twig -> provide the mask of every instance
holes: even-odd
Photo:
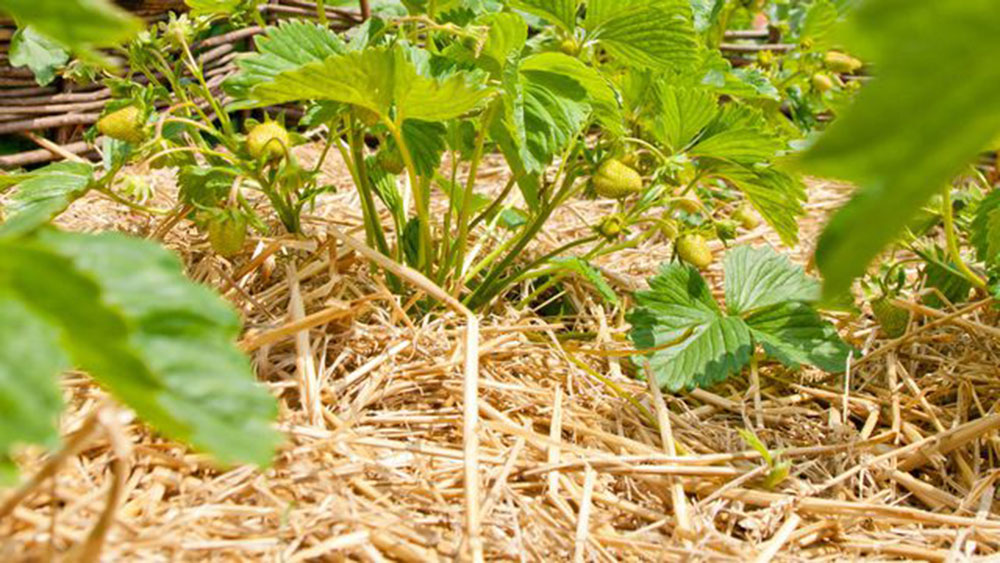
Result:
[[[84,563],[91,563],[99,561],[104,541],[112,524],[121,501],[124,487],[129,471],[129,460],[131,456],[131,446],[118,420],[118,410],[111,408],[105,408],[98,411],[98,418],[110,441],[114,455],[111,465],[111,481],[104,509],[81,548],[78,560]]]
[[[68,459],[81,451],[97,426],[97,417],[100,409],[94,409],[83,422],[80,428],[66,439],[66,443],[61,450],[49,458],[41,469],[29,480],[23,484],[0,504],[0,520],[6,518],[14,509],[21,502],[48,478],[55,474],[61,465]]]
[[[670,417],[661,391],[648,362],[644,364],[650,391],[652,395],[657,417],[662,445],[667,455],[673,457],[677,455]],[[687,507],[687,501],[682,483],[678,480],[668,477],[668,482],[670,486],[672,506],[676,523],[676,531],[682,536],[690,533],[691,527]]]
[[[586,555],[586,545],[589,535],[589,520],[592,503],[593,490],[596,476],[596,472],[588,466],[585,473],[582,498],[580,504],[575,535],[574,548],[574,555],[573,559],[574,563],[584,563]],[[559,475],[555,473],[551,475]]]
[[[755,560],[755,563],[766,563],[771,561],[777,554],[781,548],[795,531],[801,520],[800,516],[793,512],[785,521],[775,534],[767,543],[764,548]]]

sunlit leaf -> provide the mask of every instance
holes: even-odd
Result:
[[[33,73],[38,84],[45,87],[55,79],[56,71],[64,66],[69,61],[69,53],[58,43],[38,33],[31,26],[15,31],[10,44],[9,59],[11,66],[18,67],[27,66]]]
[[[89,188],[92,181],[93,167],[88,163],[62,162],[48,165],[38,170],[28,173],[6,177],[7,182],[14,185],[14,193],[10,196],[5,212],[8,218],[0,226],[0,238],[19,235],[33,230],[46,223],[66,209],[76,199],[83,195]]]

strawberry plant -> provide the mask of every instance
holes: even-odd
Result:
[[[652,350],[644,359],[660,386],[671,391],[716,384],[739,372],[755,359],[755,349],[760,348],[768,356],[793,369],[806,364],[834,373],[843,372],[850,349],[839,337],[832,324],[822,318],[813,306],[820,295],[820,285],[770,247],[755,248],[744,246],[731,249],[724,258],[724,307],[715,301],[706,282],[694,267],[674,262],[664,265],[659,273],[649,280],[649,289],[635,293],[636,305],[627,318],[632,325],[629,336],[638,348]]]

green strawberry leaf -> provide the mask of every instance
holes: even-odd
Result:
[[[847,358],[852,350],[840,338],[832,324],[822,318],[810,305],[800,302],[788,301],[755,311],[745,318],[754,341],[762,346],[768,355],[777,359],[783,364],[791,368],[796,368],[805,364],[812,365],[831,373],[839,373],[845,371]]]
[[[1000,191],[994,190],[985,196],[977,205],[969,231],[969,238],[976,251],[979,260],[989,265],[996,264],[1000,255]]]
[[[195,17],[202,16],[227,16],[232,15],[237,12],[243,3],[243,0],[184,0],[190,10],[191,15]]]
[[[580,0],[508,0],[511,7],[539,17],[559,26],[564,30],[571,33],[575,29]]]
[[[808,277],[800,266],[794,264],[784,255],[767,246],[760,247],[740,246],[729,251],[724,258],[724,268],[726,276],[724,282],[725,302],[729,314],[743,316],[756,310],[770,307],[785,302],[815,302],[820,296],[820,287],[818,281]]]
[[[36,81],[40,86],[46,86],[55,79],[56,71],[63,67],[69,60],[69,53],[58,43],[36,32],[31,26],[17,30],[11,39],[9,55],[9,61],[12,67],[26,66],[34,73]]]
[[[598,293],[605,303],[618,304],[618,297],[605,278],[601,271],[585,260],[579,257],[554,258],[552,261],[558,268],[572,272],[586,280]]]
[[[277,411],[272,396],[256,383],[248,361],[233,344],[241,326],[237,314],[210,290],[186,279],[179,259],[153,243],[116,234],[89,235],[42,231],[34,238],[0,241],[0,251],[6,259],[0,263],[0,292],[9,295],[57,332],[59,345],[73,365],[89,372],[96,380],[158,430],[212,453],[224,463],[245,462],[267,465],[279,438],[271,425]]]
[[[718,97],[703,87],[683,87],[661,82],[656,89],[658,111],[652,112],[653,116],[651,131],[658,140],[677,152],[692,143],[701,132],[718,114]]]
[[[679,343],[657,350],[648,356],[649,365],[660,387],[673,391],[700,386],[708,386],[725,380],[728,376],[741,370],[749,361],[753,343],[747,325],[737,317],[728,317],[720,310],[703,278],[693,267],[676,263],[664,265],[659,274],[649,281],[650,290],[635,293],[637,307],[627,317],[632,326],[630,337],[638,349],[651,349],[682,339]]]
[[[31,231],[48,222],[67,209],[72,202],[86,193],[93,180],[93,167],[88,163],[62,162],[48,165],[38,170],[28,173],[11,175],[3,179],[8,186],[14,186],[15,191],[10,197],[5,211],[8,217],[0,226],[0,238],[17,236]]]
[[[725,179],[742,192],[758,212],[777,233],[785,245],[794,246],[798,241],[798,218],[805,214],[804,203],[807,197],[804,184],[801,179],[773,166],[751,166],[725,165],[714,168],[713,173]]]
[[[306,63],[279,73],[270,80],[260,82],[250,88],[248,104],[262,106],[305,100],[328,100],[351,104],[373,111],[384,119],[400,122],[410,119],[429,121],[446,121],[463,115],[479,108],[493,92],[491,88],[476,84],[471,73],[458,72],[442,79],[421,74],[405,49],[399,45],[389,48],[375,47]],[[413,56],[423,56],[422,51],[412,50]]]
[[[587,31],[586,41],[596,41],[623,64],[663,69],[675,69],[693,66],[697,60],[697,44],[689,0],[589,0],[584,25]]]
[[[238,100],[232,107],[255,107],[251,92],[257,85],[271,82],[283,72],[297,69],[309,63],[321,61],[332,56],[345,54],[347,49],[341,38],[334,32],[320,25],[299,20],[287,20],[274,27],[268,27],[263,34],[255,38],[256,52],[241,55],[237,60],[238,73],[225,80],[223,87],[226,92]]]
[[[649,280],[650,290],[635,293],[636,306],[627,317],[632,326],[629,336],[639,349],[656,349],[648,355],[649,366],[662,387],[674,391],[687,387],[705,386],[720,382],[746,365],[755,346],[760,344],[766,353],[793,369],[806,363],[831,372],[842,371],[851,350],[839,337],[833,325],[822,319],[810,303],[819,296],[818,283],[806,277],[802,270],[769,247],[739,247],[730,251],[725,258],[725,297],[729,313],[720,310],[702,276],[692,267],[679,264],[666,264],[658,275]]]
[[[213,167],[207,168],[196,165],[188,165],[179,169],[177,178],[178,190],[178,199],[187,204],[205,208],[213,208],[228,197],[235,177],[225,169]]]

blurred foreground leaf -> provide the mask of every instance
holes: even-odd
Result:
[[[939,1],[935,0],[871,0],[862,4],[839,32],[838,39],[863,58],[874,63],[876,78],[860,93],[855,104],[837,120],[804,157],[805,168],[815,174],[848,180],[858,185],[858,192],[831,220],[817,244],[816,261],[825,279],[824,294],[830,296],[842,293],[934,193],[940,191],[1000,130],[1000,67],[995,60],[1000,49],[1000,19],[994,0]]]

